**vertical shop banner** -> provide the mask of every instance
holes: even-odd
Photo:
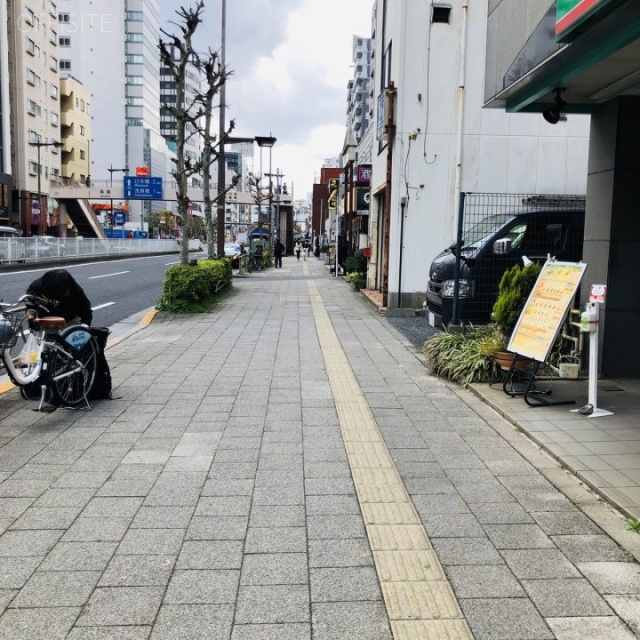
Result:
[[[339,183],[338,179],[330,179],[329,184],[328,207],[330,211],[336,211],[337,209],[338,191]]]

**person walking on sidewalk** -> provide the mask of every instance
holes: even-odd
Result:
[[[283,253],[285,248],[279,238],[276,241],[274,248],[275,268],[282,268],[282,261]]]
[[[296,242],[295,247],[295,252],[298,262],[300,259],[300,257],[302,248],[300,243],[298,242]]]
[[[309,248],[307,244],[305,244],[302,249],[303,261],[307,261],[308,252]]]

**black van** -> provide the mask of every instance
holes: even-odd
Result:
[[[523,265],[523,256],[532,261],[543,263],[549,254],[560,261],[580,261],[582,256],[584,233],[584,200],[573,209],[548,206],[536,210],[498,213],[484,218],[464,233],[460,259],[458,310],[458,321],[484,323],[490,321],[490,316],[503,272],[517,263]],[[426,295],[426,312],[432,326],[447,325],[452,321],[456,254],[455,243],[436,257],[431,264]]]

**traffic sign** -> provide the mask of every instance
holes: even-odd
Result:
[[[33,212],[32,215],[32,220],[34,223],[38,223],[40,221],[40,217],[39,213],[35,212]]]
[[[39,211],[40,207],[40,203],[36,201],[33,201],[31,207],[33,211]]]
[[[124,176],[124,199],[162,200],[162,178],[158,177],[144,177]]]
[[[136,167],[136,176],[139,177],[149,177],[150,175],[150,170],[148,167],[144,166],[138,166],[140,167]]]

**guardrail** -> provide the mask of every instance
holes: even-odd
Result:
[[[175,239],[137,239],[119,238],[107,239],[78,237],[74,238],[60,238],[45,236],[35,236],[26,238],[6,238],[0,237],[0,264],[21,263],[31,264],[70,259],[89,259],[97,257],[110,257],[138,255],[157,253],[179,253],[181,244]],[[199,240],[190,240],[190,251],[200,250],[201,246]]]

